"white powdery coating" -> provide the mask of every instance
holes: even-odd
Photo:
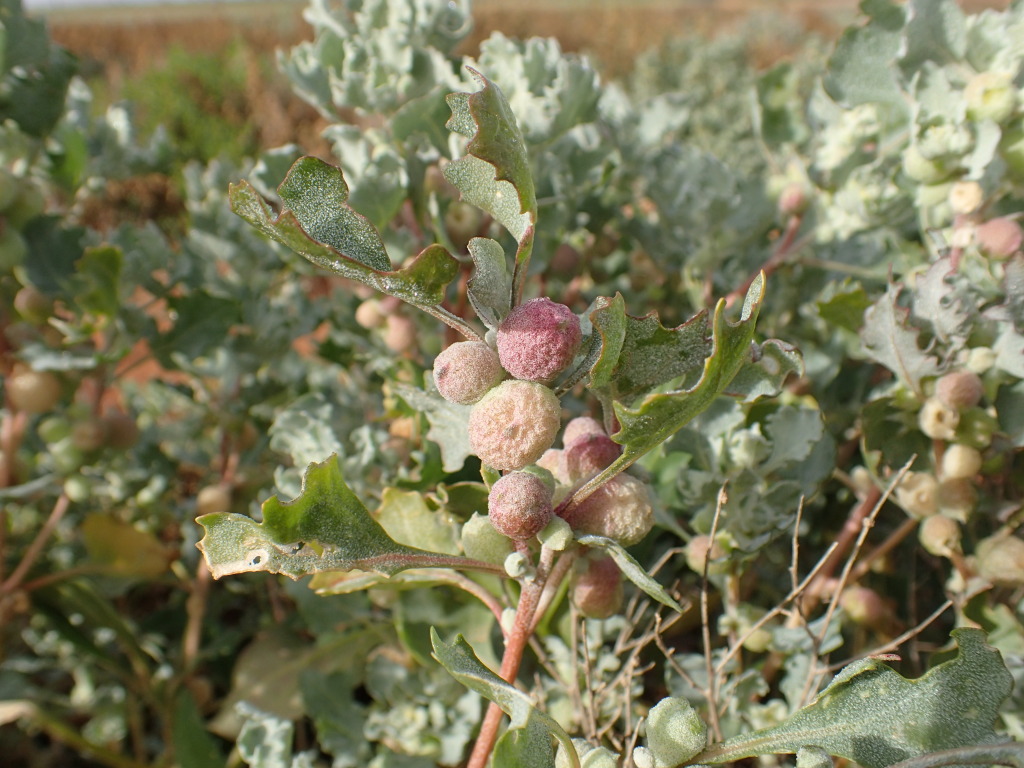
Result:
[[[568,307],[545,298],[537,298],[516,307],[504,320],[497,330],[497,350],[502,366],[514,377],[528,381],[547,382],[555,378],[572,360],[581,345],[582,335],[579,320]]]
[[[644,483],[630,475],[620,474],[603,484],[565,517],[575,532],[611,538],[624,546],[630,546],[642,540],[653,527],[654,519],[653,510],[648,489]]]
[[[483,342],[475,341],[464,341],[453,344],[439,354],[434,362],[434,380],[440,394],[448,401],[465,405],[473,404],[478,401],[503,378],[504,374],[497,355],[493,349]]]
[[[468,428],[470,444],[474,452],[486,466],[501,470],[517,470],[537,461],[553,443],[560,427],[561,411],[559,400],[550,389],[540,384],[524,381],[505,381],[488,392],[470,411]]]
[[[526,541],[537,535],[550,521],[553,515],[552,504],[552,489],[538,476],[525,472],[516,471],[505,475],[497,480],[490,490],[488,497],[488,514],[494,528],[507,537],[516,541]]]

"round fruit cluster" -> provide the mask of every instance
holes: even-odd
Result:
[[[627,546],[639,542],[653,526],[653,509],[647,485],[631,475],[621,474],[602,484],[582,502],[556,511],[556,504],[615,461],[622,451],[597,420],[589,417],[574,418],[564,428],[562,449],[552,448],[561,426],[561,404],[550,384],[573,362],[582,342],[580,322],[568,307],[540,297],[518,306],[498,325],[494,346],[482,341],[464,341],[449,346],[435,360],[433,375],[438,392],[450,402],[471,406],[468,423],[470,446],[486,467],[505,473],[488,490],[488,516],[475,516],[463,526],[462,541],[466,555],[505,564],[510,574],[524,572],[520,553],[539,538],[551,547],[564,548],[572,539],[572,532],[605,536]],[[572,579],[573,601],[583,615],[596,618],[611,616],[622,605],[622,574],[612,558],[591,553],[581,559]]]
[[[486,466],[503,471],[519,470],[537,461],[553,443],[561,423],[560,403],[549,384],[571,364],[583,340],[579,320],[568,307],[545,298],[538,298],[522,304],[509,313],[497,329],[495,348],[482,341],[466,341],[453,344],[438,355],[434,367],[434,380],[440,394],[451,402],[473,406],[469,419],[469,437],[472,448]],[[506,372],[514,378],[505,380]]]
[[[1024,585],[1024,541],[1003,529],[975,542],[973,557],[965,557],[962,546],[963,526],[971,521],[979,504],[979,490],[986,481],[986,475],[999,469],[1002,459],[992,443],[998,427],[993,408],[984,408],[985,384],[978,371],[965,367],[940,376],[934,383],[934,392],[924,400],[918,412],[918,427],[934,444],[933,470],[907,472],[895,490],[895,499],[909,516],[920,520],[919,538],[922,545],[930,554],[948,558],[955,564],[960,575],[975,575],[995,584],[1014,586]],[[975,354],[974,366],[978,369],[980,356]]]

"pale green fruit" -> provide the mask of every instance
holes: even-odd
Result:
[[[686,699],[678,697],[669,697],[662,700],[650,710],[646,722],[648,747],[654,755],[657,766],[677,766],[685,763],[705,749],[707,743],[708,729],[706,724]]]

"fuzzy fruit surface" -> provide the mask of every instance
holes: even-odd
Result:
[[[705,748],[707,741],[708,727],[685,698],[670,697],[662,700],[650,710],[647,719],[647,734],[648,746],[655,757],[657,766],[669,766],[680,765],[687,762]]]
[[[549,382],[570,364],[580,346],[582,338],[579,320],[568,307],[545,298],[537,298],[516,307],[504,320],[497,330],[497,349],[501,364],[512,376],[526,381]]]
[[[1024,244],[1024,230],[1018,222],[1008,216],[990,220],[978,226],[976,230],[976,237],[979,248],[986,254],[992,258],[1001,260],[1008,259],[1021,249]]]
[[[553,443],[560,426],[561,412],[559,400],[549,388],[534,382],[510,380],[503,382],[489,391],[470,411],[468,427],[470,444],[474,452],[486,466],[501,470],[517,470],[536,462]]]
[[[611,557],[603,556],[586,561],[586,569],[576,574],[572,584],[572,601],[582,615],[588,618],[599,619],[607,618],[618,612],[622,605],[624,594],[621,571]]]
[[[488,514],[494,528],[504,535],[516,541],[527,541],[537,535],[550,521],[553,515],[552,502],[552,488],[542,478],[527,472],[515,471],[505,475],[495,482],[488,495]]]
[[[564,458],[568,476],[572,482],[588,479],[594,476],[614,462],[621,455],[621,447],[604,434],[587,434],[577,438],[567,445],[564,451]]]
[[[571,509],[563,516],[574,530],[581,533],[601,536],[615,540],[624,546],[631,546],[644,538],[653,526],[654,519],[650,496],[645,483],[629,475],[620,474],[600,486],[578,505]]]
[[[978,374],[968,370],[959,370],[944,375],[936,382],[936,395],[941,402],[951,408],[959,411],[977,405],[983,396],[983,383]]]
[[[448,401],[466,405],[476,403],[491,389],[500,382],[504,375],[497,355],[493,349],[483,342],[475,341],[463,341],[453,344],[439,354],[435,361],[433,375],[439,393]]]

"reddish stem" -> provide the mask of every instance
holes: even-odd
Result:
[[[555,554],[554,550],[543,548],[535,576],[523,581],[513,626],[508,634],[501,664],[500,677],[513,685],[520,668],[524,654],[534,627],[534,617],[551,570]],[[490,702],[466,768],[485,768],[497,740],[503,712],[495,703]]]

